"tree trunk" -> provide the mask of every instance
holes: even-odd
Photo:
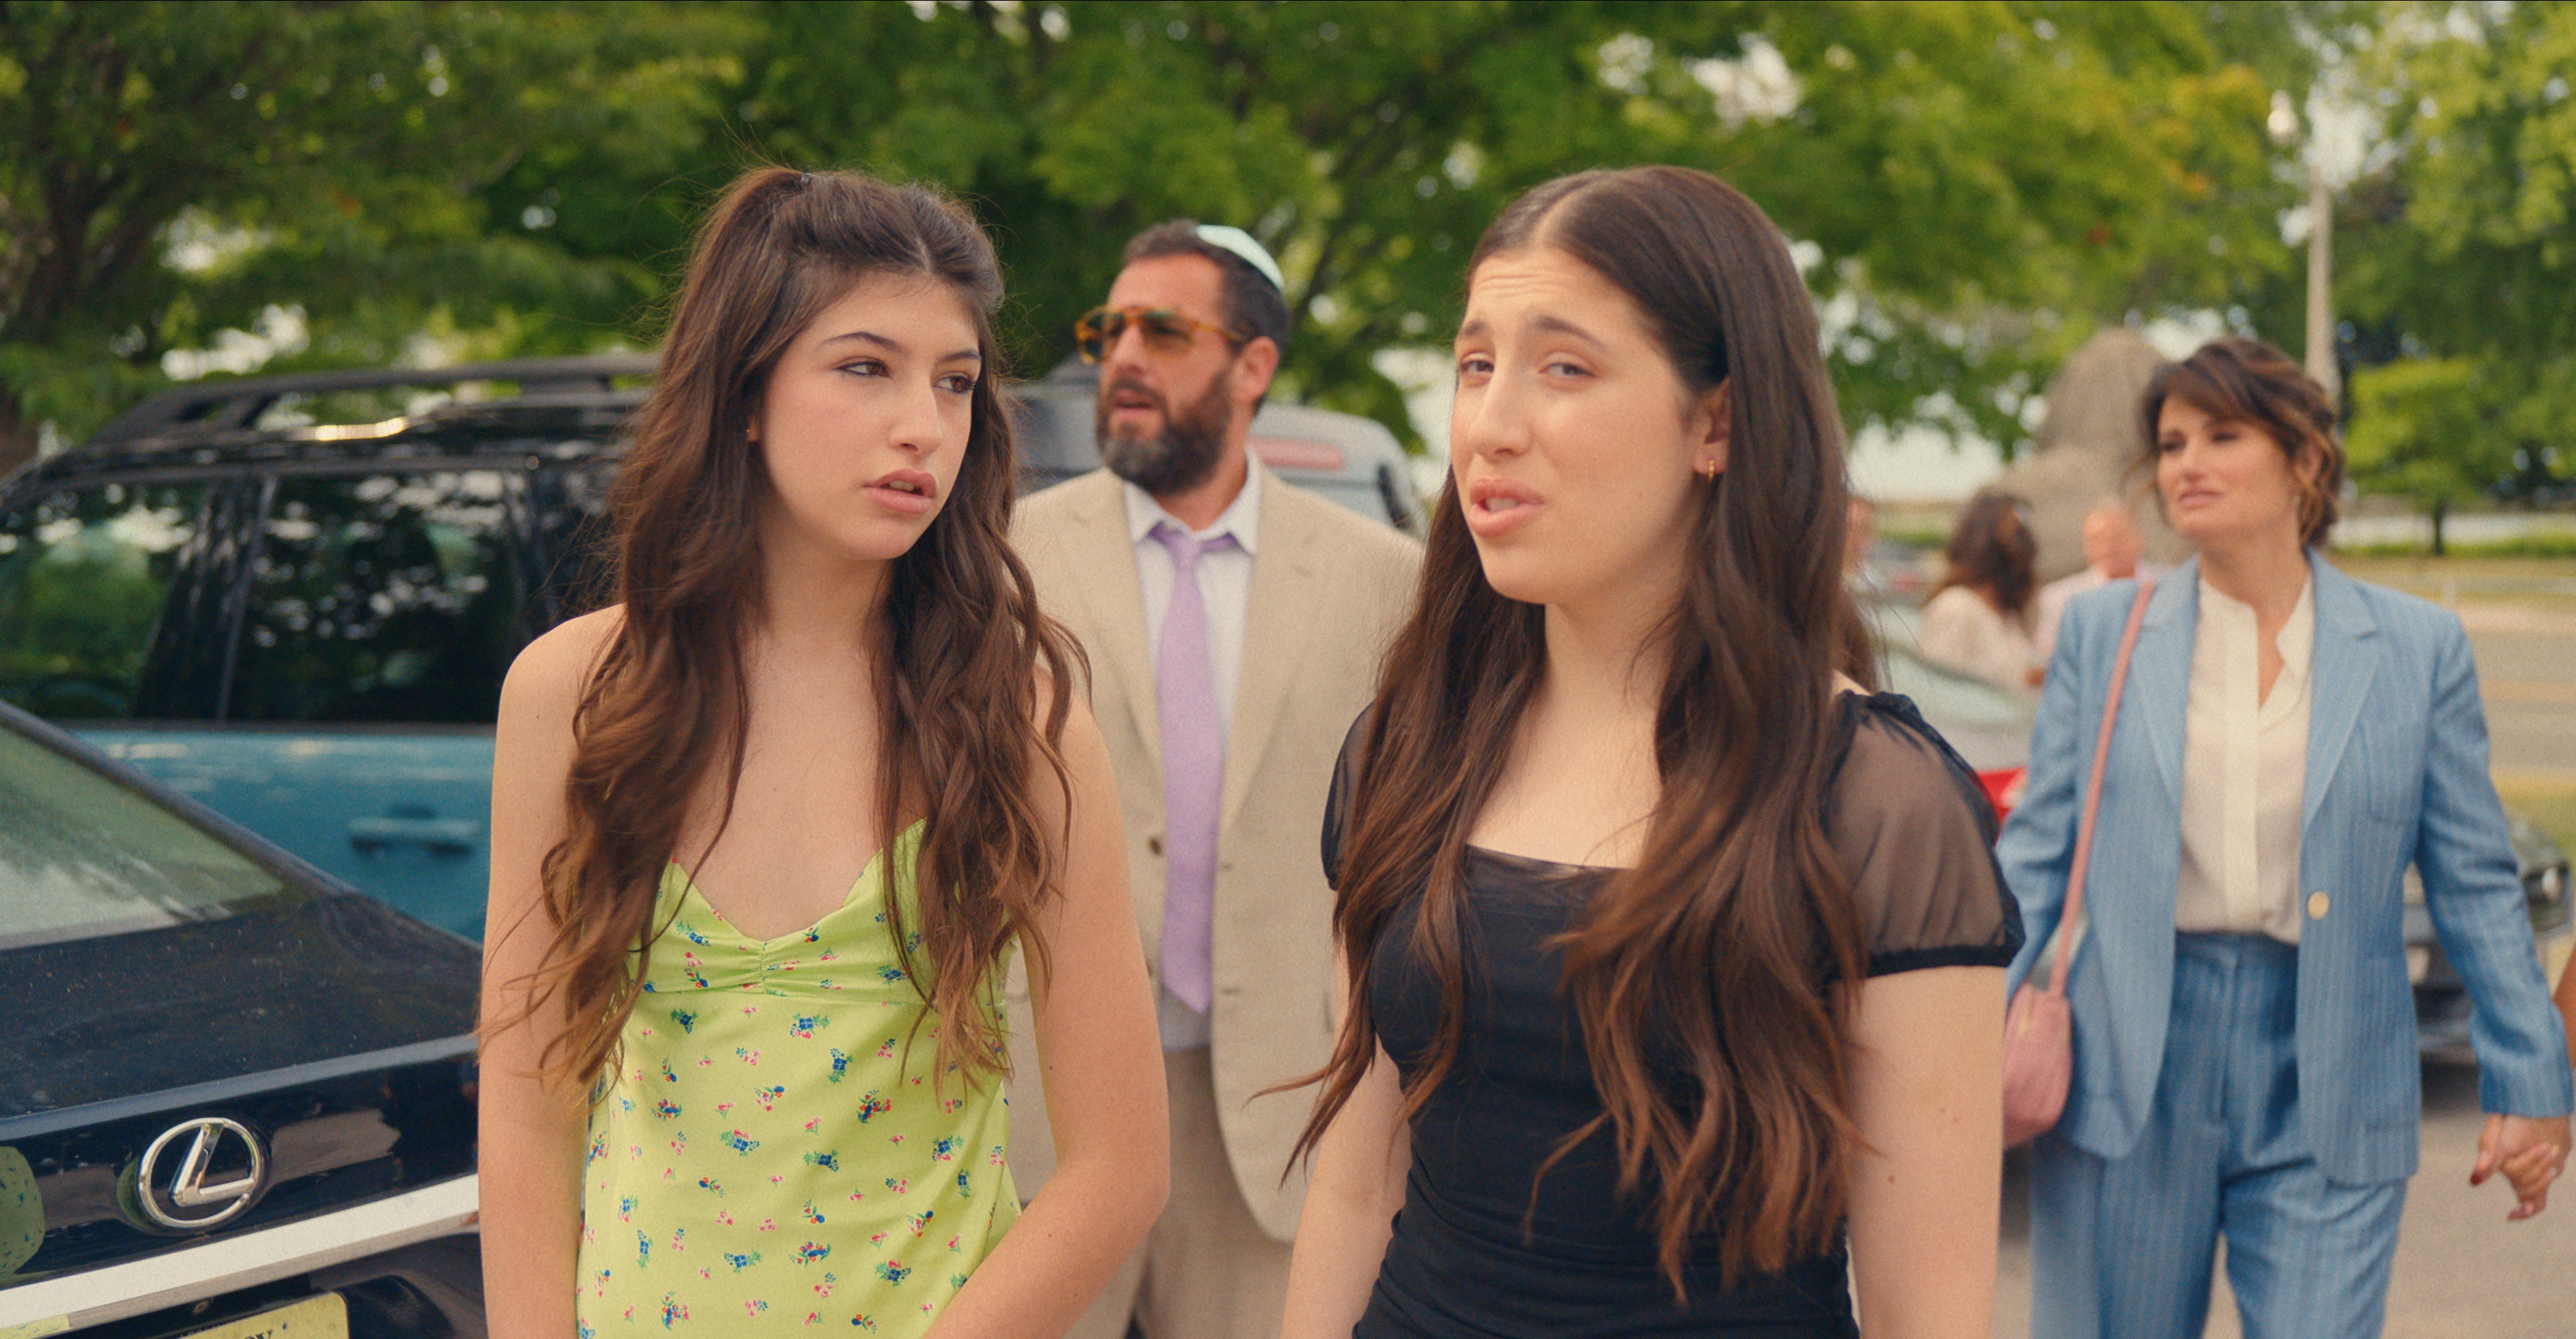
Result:
[[[28,419],[16,390],[0,381],[0,476],[5,476],[36,455],[38,442],[38,425]]]
[[[2431,524],[2431,555],[2438,558],[2446,556],[2445,536],[2444,531],[2448,505],[2446,500],[2437,500],[2432,504],[2430,516]]]

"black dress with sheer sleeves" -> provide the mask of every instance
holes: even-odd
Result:
[[[1602,1113],[1575,1015],[1558,991],[1562,959],[1550,943],[1611,872],[1468,848],[1462,914],[1467,1009],[1464,1044],[1451,1070],[1414,1118],[1405,1200],[1356,1339],[1603,1339],[1651,1336],[1840,1337],[1857,1335],[1842,1245],[1778,1272],[1721,1283],[1715,1235],[1693,1244],[1683,1301],[1658,1267],[1651,1190],[1620,1195],[1612,1137],[1605,1126],[1533,1182],[1558,1142]],[[1834,776],[1828,790],[1827,835],[1856,892],[1872,977],[1944,965],[2006,966],[2022,942],[2019,915],[1990,853],[1995,820],[1972,773],[1900,695],[1840,698]],[[1370,1006],[1379,1041],[1410,1083],[1431,1046],[1440,1010],[1438,983],[1409,950],[1412,916],[1404,914],[1376,945]],[[1335,779],[1324,832],[1324,867],[1335,876],[1360,727],[1354,726]]]

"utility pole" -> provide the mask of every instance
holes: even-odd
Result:
[[[2309,190],[2308,286],[2306,312],[2305,368],[2332,400],[2340,397],[2331,297],[2332,202],[2314,126],[2309,126],[2305,151]],[[2266,126],[2275,143],[2287,148],[2300,142],[2301,119],[2288,92],[2274,91]]]
[[[2321,160],[2320,148],[2312,133],[2308,146],[2309,201],[2311,228],[2308,249],[2308,279],[2305,362],[2308,373],[2323,387],[2330,400],[2339,400],[2340,392],[2331,293],[2332,201]]]

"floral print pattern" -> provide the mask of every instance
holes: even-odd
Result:
[[[913,824],[863,872],[844,905],[805,931],[764,941],[736,932],[675,864],[666,868],[656,900],[656,938],[639,999],[624,1029],[619,1070],[593,1109],[585,1167],[577,1310],[581,1335],[821,1326],[890,1338],[923,1334],[1018,1214],[1018,1199],[1004,1163],[1008,1120],[998,1083],[977,1084],[938,1059],[929,1012],[887,930],[887,897],[898,897],[909,925],[921,824]],[[1004,962],[996,964],[980,998],[999,1023]]]

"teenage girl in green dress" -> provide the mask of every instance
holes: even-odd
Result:
[[[483,1252],[492,1332],[555,1337],[825,1326],[879,1336],[1059,1335],[1118,1268],[1160,1210],[1167,1169],[1160,1065],[1106,752],[1074,688],[1079,652],[1038,610],[1027,573],[1005,544],[1014,466],[988,322],[1001,290],[990,242],[953,202],[860,176],[762,169],[735,183],[700,233],[655,384],[615,487],[618,604],[560,626],[523,652],[505,686],[497,736],[480,1107]],[[1060,1168],[1023,1216],[1008,1176],[1000,983],[1014,951],[1026,953]]]

